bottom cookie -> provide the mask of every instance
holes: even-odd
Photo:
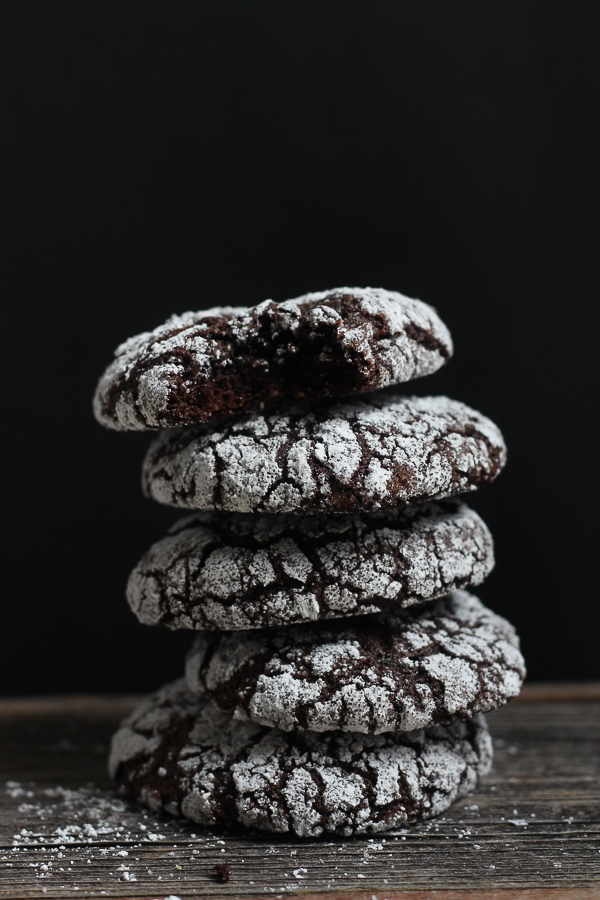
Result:
[[[248,722],[241,722],[215,707],[208,698],[191,694],[182,679],[162,687],[127,718],[113,737],[109,762],[110,774],[133,796],[152,808],[187,817],[205,826],[238,825],[313,838],[323,833],[346,835],[379,832],[417,822],[441,813],[457,798],[474,790],[479,776],[489,772],[492,759],[491,740],[483,717],[417,731],[367,735],[338,732],[286,732]]]

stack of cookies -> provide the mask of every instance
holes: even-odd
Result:
[[[171,317],[163,326],[123,343],[98,386],[93,408],[100,423],[116,430],[161,430],[150,446],[143,467],[143,492],[160,503],[194,510],[146,553],[130,577],[126,596],[140,622],[199,632],[187,657],[185,677],[160,689],[126,720],[113,738],[109,767],[114,777],[142,803],[210,825],[238,825],[308,836],[382,831],[431,817],[473,789],[492,763],[491,741],[482,715],[518,694],[525,672],[515,629],[466,590],[483,582],[494,564],[492,538],[482,518],[456,497],[493,481],[505,462],[505,446],[499,429],[480,413],[446,397],[408,397],[392,387],[437,370],[452,354],[450,333],[430,306],[388,290],[340,288],[276,304],[268,301],[252,308],[221,308]]]

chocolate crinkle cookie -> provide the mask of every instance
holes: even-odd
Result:
[[[143,465],[142,481],[146,495],[167,505],[201,509],[217,509],[240,512],[296,513],[373,511],[450,496],[475,489],[493,480],[505,463],[506,451],[501,432],[489,419],[460,402],[444,397],[407,397],[385,392],[342,403],[297,404],[269,414],[256,414],[233,421],[215,432],[201,428],[164,431],[152,442]]]
[[[307,732],[291,734],[235,719],[214,707],[206,697],[196,697],[179,681],[164,687],[131,714],[113,737],[109,768],[127,792],[152,808],[187,817],[205,826],[238,825],[314,838],[324,833],[343,835],[378,832],[426,819],[444,811],[456,798],[474,790],[479,776],[489,772],[492,756],[491,741],[483,718],[407,733],[361,736],[336,732],[323,735]]]
[[[406,607],[442,596],[458,588],[479,585],[491,571],[494,563],[492,536],[481,518],[463,503],[450,500],[376,514],[282,516],[215,513],[197,513],[172,526],[169,535],[152,546],[132,572],[126,592],[130,606],[142,623],[179,628],[218,630],[246,629],[380,612],[391,607]]]
[[[234,712],[235,717],[286,730],[307,729],[319,732],[335,729],[364,733],[406,731],[468,718],[497,708],[519,693],[526,672],[513,625],[486,608],[477,598],[461,590],[447,597],[408,611],[401,610],[348,621],[289,626],[271,630],[198,635],[187,659],[186,672],[189,688],[209,695],[220,708]]]
[[[157,329],[131,338],[117,349],[114,360],[99,382],[94,399],[95,416],[102,425],[119,430],[143,430],[195,424],[235,414],[258,410],[287,399],[338,396],[378,389],[434,372],[453,354],[449,332],[432,307],[394,292],[370,288],[339,288],[294,299],[278,304],[268,300],[252,308],[219,308],[173,316]]]

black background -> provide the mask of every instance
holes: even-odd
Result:
[[[4,523],[2,693],[148,689],[179,673],[189,635],[141,627],[125,605],[123,590],[129,569],[178,514],[141,498],[138,474],[148,435],[108,433],[93,421],[90,404],[94,386],[118,342],[156,325],[173,312],[219,304],[248,304],[346,284],[385,286],[435,304],[452,331],[457,355],[445,369],[413,386],[418,393],[447,393],[484,411],[505,430],[510,463],[497,483],[470,498],[496,535],[497,567],[479,595],[518,626],[532,677],[551,680],[599,677],[597,384],[600,4],[594,1],[484,2],[213,0],[4,2],[0,4],[3,175],[2,295],[5,318],[2,387]]]

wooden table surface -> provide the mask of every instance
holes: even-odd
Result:
[[[520,700],[488,716],[496,748],[495,766],[475,795],[460,800],[447,814],[423,826],[369,838],[304,841],[272,836],[210,831],[138,808],[116,796],[105,773],[106,747],[117,722],[139,698],[83,696],[0,701],[0,841],[0,898],[219,898],[284,897],[393,900],[491,900],[559,898],[585,900],[600,899],[600,685],[544,685],[527,686]],[[219,884],[214,866],[224,863],[229,866],[230,882]]]

